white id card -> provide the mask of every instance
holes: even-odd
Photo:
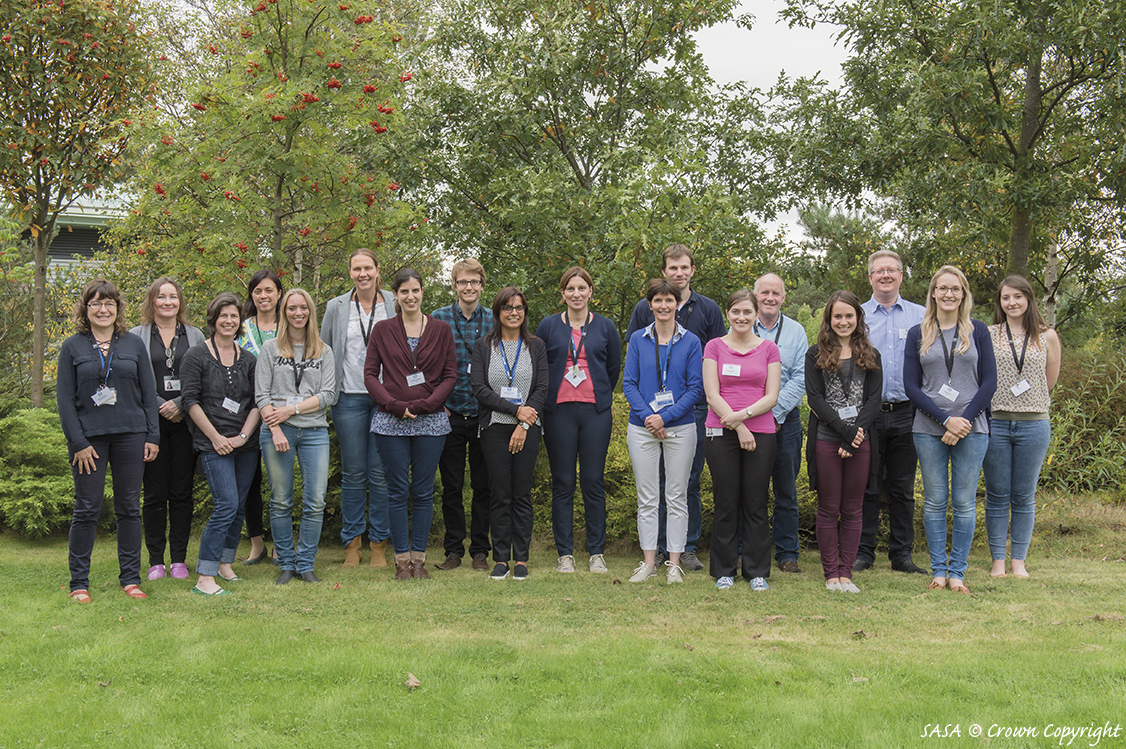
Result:
[[[948,384],[944,384],[939,391],[939,395],[952,402],[956,400],[959,394],[959,391],[955,390]]]
[[[858,408],[852,404],[852,406],[848,406],[837,409],[839,417],[843,420],[858,417]]]
[[[287,396],[286,401],[286,407],[296,406],[303,402],[304,398],[299,395],[295,395],[291,396]]]
[[[723,376],[739,377],[741,373],[741,365],[735,364],[723,364],[721,372]]]
[[[228,397],[225,397],[222,406],[226,410],[233,414],[237,414],[240,410],[240,406],[238,402]]]
[[[662,391],[655,394],[655,398],[649,403],[651,410],[658,412],[664,408],[672,405],[675,401],[673,393],[669,391]]]
[[[501,388],[500,394],[502,398],[518,406],[523,404],[522,396],[518,388],[514,386],[506,386]]]
[[[425,374],[421,372],[417,372],[406,376],[406,383],[408,387],[412,387],[425,384]]]
[[[1019,396],[1031,389],[1031,386],[1026,379],[1022,379],[1022,380],[1010,388],[1010,389],[1014,396]]]
[[[904,328],[900,328],[899,331],[899,338],[904,341],[907,337],[908,331],[908,329]]]
[[[471,374],[471,366],[472,368],[471,362],[467,364],[466,369],[466,373],[467,375]]]
[[[568,369],[564,379],[574,387],[579,387],[587,378],[586,373],[577,366],[573,366]]]
[[[706,429],[706,437],[720,437],[723,435],[724,429],[720,428],[710,427]]]
[[[174,378],[170,376],[164,376],[164,390],[167,392],[179,392],[181,389],[181,382],[178,378]]]
[[[91,397],[95,406],[110,405],[116,404],[117,400],[117,396],[116,389],[103,386],[96,391]]]

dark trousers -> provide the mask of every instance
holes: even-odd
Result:
[[[772,482],[774,497],[773,530],[774,556],[778,563],[798,560],[800,548],[799,533],[799,511],[796,488],[796,480],[801,464],[803,432],[799,409],[794,409],[776,433],[776,455],[772,473]]]
[[[463,544],[467,534],[463,492],[466,461],[468,457],[472,496],[470,513],[469,544],[470,556],[489,553],[490,495],[489,472],[477,433],[477,417],[450,412],[449,417],[451,432],[446,435],[445,444],[439,462],[439,471],[442,482],[442,505],[445,530],[443,547],[447,555],[452,554],[461,557],[465,552]]]
[[[119,582],[121,586],[140,583],[140,554],[142,531],[139,507],[143,475],[145,434],[141,433],[106,434],[88,439],[97,455],[95,472],[79,474],[78,466],[71,465],[75,489],[75,506],[69,534],[70,591],[89,589],[90,560],[105,494],[106,465],[112,467],[114,508],[116,514],[119,567]]]
[[[705,423],[708,410],[706,404],[702,408],[698,405],[694,412],[696,428],[696,449],[691,466],[687,488],[687,509],[688,521],[686,541],[684,551],[695,553],[699,547],[699,543],[702,532],[702,504],[700,483],[702,471],[705,461]],[[659,463],[659,475],[660,497],[658,512],[658,550],[660,554],[667,556],[667,508],[665,496],[665,488],[666,480],[663,454]]]
[[[871,440],[866,438],[847,460],[839,455],[840,442],[817,439],[815,446],[817,465],[817,484],[818,504],[816,520],[816,534],[825,578],[851,578],[861,532],[863,495],[869,478]]]
[[[574,555],[573,510],[576,480],[582,491],[585,513],[587,554],[603,554],[606,540],[606,506],[604,486],[604,468],[612,430],[612,415],[610,407],[599,413],[594,403],[565,402],[557,405],[555,411],[544,415],[544,435],[552,477],[552,517],[553,533],[558,556]]]
[[[777,450],[775,433],[754,433],[756,447],[753,451],[742,450],[735,430],[724,429],[722,437],[706,437],[706,458],[713,480],[714,515],[710,560],[710,573],[714,578],[735,576],[740,542],[740,518],[742,527],[742,568],[745,578],[769,577],[771,564],[771,540],[767,509],[769,492],[768,488]]]
[[[145,541],[150,566],[164,564],[164,554],[167,543],[171,563],[185,563],[191,528],[194,501],[192,493],[196,456],[186,418],[177,424],[160,417],[160,449],[157,458],[144,466],[144,501],[141,509]]]
[[[534,471],[540,443],[540,427],[534,425],[528,430],[523,448],[516,454],[510,453],[509,444],[514,429],[521,428],[508,424],[494,424],[483,430],[480,437],[481,449],[488,464],[491,491],[490,502],[490,523],[492,534],[494,562],[528,562],[533,525],[533,509],[531,495]]]
[[[261,460],[259,460],[245,500],[245,524],[248,538],[264,536],[265,525],[263,521],[264,504],[262,498],[262,483],[263,473]]]
[[[889,531],[888,544],[890,561],[905,561],[911,558],[914,535],[914,488],[917,459],[912,430],[915,410],[908,407],[892,412],[880,412],[873,426],[878,436],[879,466],[875,485],[864,494],[862,529],[857,558],[874,563],[880,515],[880,496],[882,487],[887,489]]]

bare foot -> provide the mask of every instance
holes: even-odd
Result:
[[[1026,579],[1030,577],[1023,560],[1012,560],[1012,571],[1015,576]]]
[[[261,556],[265,548],[264,541],[262,536],[257,536],[250,539],[251,546],[249,556],[250,559],[256,559]]]
[[[999,560],[993,560],[992,564],[991,575],[993,577],[1006,577],[1006,568],[1004,559]],[[1014,574],[1015,572],[1015,563],[1014,565]]]
[[[949,586],[952,591],[965,594],[969,593],[968,587],[965,585],[963,580],[951,578],[949,581]]]
[[[198,579],[195,587],[207,595],[214,595],[220,588],[213,576],[205,576],[201,575]]]

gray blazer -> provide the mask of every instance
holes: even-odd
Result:
[[[144,343],[146,354],[146,361],[152,372],[151,348],[150,350],[152,324],[143,324],[130,329],[130,333],[139,336]],[[204,336],[200,330],[190,325],[186,325],[187,340],[189,349],[204,342]],[[182,396],[171,399],[177,408],[182,411],[181,402]],[[158,396],[158,406],[166,402]]]
[[[327,303],[319,332],[322,339],[333,351],[336,377],[335,382],[338,395],[342,386],[344,361],[348,354],[346,350],[347,328],[353,289],[332,299]],[[381,292],[388,320],[396,315],[394,295],[384,288]],[[366,348],[363,353],[366,357]]]

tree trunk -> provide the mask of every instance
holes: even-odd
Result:
[[[1053,240],[1048,247],[1047,267],[1045,273],[1045,295],[1043,301],[1043,315],[1048,325],[1055,327],[1057,311],[1058,257],[1058,244]]]
[[[44,385],[44,363],[46,344],[46,283],[48,250],[50,245],[53,227],[45,227],[46,221],[39,222],[40,229],[35,241],[34,260],[33,311],[33,329],[31,385],[30,399],[32,408],[39,408],[43,407]]]
[[[1043,49],[1037,48],[1030,51],[1028,60],[1020,138],[1014,154],[1015,177],[1013,189],[1019,194],[1023,186],[1021,182],[1028,176],[1030,156],[1039,125],[1042,93],[1041,78]],[[1027,277],[1032,225],[1033,205],[1021,197],[1013,201],[1012,208],[1010,242],[1007,272]]]

